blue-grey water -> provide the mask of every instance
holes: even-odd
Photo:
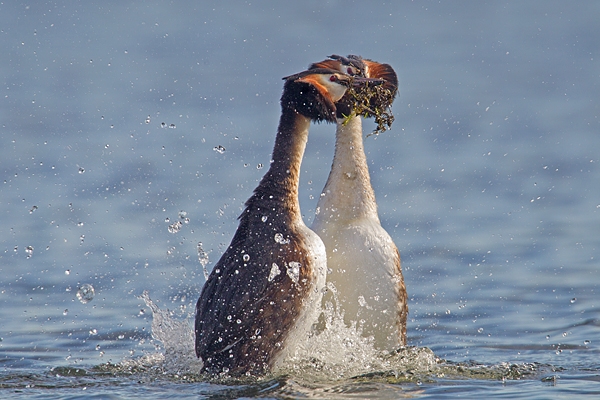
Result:
[[[320,0],[288,3],[263,1],[101,2],[2,2],[0,10],[0,394],[42,398],[286,397],[352,398],[443,397],[568,398],[600,394],[600,40],[600,3],[595,1],[449,2],[426,1],[366,2]],[[151,335],[152,311],[140,297],[145,290],[159,307],[182,319],[192,311],[205,279],[198,257],[198,241],[209,256],[209,271],[230,242],[244,203],[268,166],[280,109],[281,79],[331,54],[357,54],[393,65],[400,78],[400,94],[393,106],[396,121],[390,131],[364,140],[382,222],[401,251],[410,307],[408,345],[432,350],[449,373],[434,372],[412,379],[393,379],[406,371],[376,371],[360,379],[318,379],[289,375],[252,383],[213,383],[169,373],[148,375],[158,364],[142,367],[141,358],[161,356],[165,345]],[[313,125],[302,169],[300,199],[305,220],[310,223],[333,156],[334,125]],[[92,301],[80,300],[77,293],[84,284],[94,288]],[[116,366],[137,362],[141,365],[131,375]],[[503,370],[515,373],[477,374],[477,370]],[[178,233],[168,229],[181,221]]]

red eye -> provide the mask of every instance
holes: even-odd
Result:
[[[332,82],[336,82],[338,80],[337,76],[333,75],[331,76],[330,77],[330,81]]]
[[[347,73],[349,74],[353,74],[353,71],[351,67],[348,67],[347,69]]]

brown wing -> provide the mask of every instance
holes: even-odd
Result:
[[[302,238],[282,225],[274,222],[270,226],[261,221],[257,224],[249,217],[243,218],[231,244],[214,268],[204,287],[196,307],[196,354],[204,361],[204,370],[214,374],[225,372],[235,377],[248,372],[255,374],[263,374],[271,368],[275,357],[282,349],[287,336],[301,312],[304,298],[312,283],[311,261],[306,253],[301,250],[307,248]],[[300,266],[299,275],[295,282],[286,272],[290,262],[297,262]],[[278,266],[279,274],[272,274],[273,263]],[[275,234],[281,234],[282,240],[274,241]],[[259,218],[262,213],[253,213]],[[267,221],[276,219],[269,217]]]

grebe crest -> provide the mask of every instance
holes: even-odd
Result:
[[[336,102],[342,98],[347,88],[362,82],[338,70],[318,68],[286,77],[281,102],[282,112],[274,146],[271,165],[247,202],[241,215],[239,225],[231,243],[213,269],[196,304],[195,335],[195,354],[203,360],[203,371],[213,374],[226,374],[232,376],[265,374],[275,368],[301,343],[306,340],[319,313],[326,272],[326,253],[322,240],[302,222],[298,199],[300,165],[304,153],[311,121],[336,122]]]
[[[335,153],[331,171],[318,203],[316,216],[311,227],[322,239],[326,247],[329,273],[327,277],[328,285],[333,285],[336,291],[336,298],[326,297],[325,302],[334,302],[347,325],[362,324],[363,336],[373,336],[375,346],[382,350],[391,350],[406,344],[407,296],[401,268],[399,251],[388,233],[381,227],[374,192],[371,184],[362,137],[361,117],[351,116],[351,107],[349,99],[343,97],[337,104],[337,127]],[[375,107],[388,107],[396,94],[398,85],[397,75],[391,66],[352,55],[347,57],[332,55],[329,59],[311,64],[309,68],[329,68],[355,76],[385,80],[382,86],[393,94],[388,98],[389,104],[370,104]]]

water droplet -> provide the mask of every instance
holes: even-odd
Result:
[[[258,171],[259,170],[263,168],[263,164],[261,163],[260,162],[257,166]]]
[[[148,124],[151,122],[151,117],[149,114],[145,120],[145,123]]]
[[[32,256],[34,248],[32,246],[28,246],[25,248],[25,252],[28,254],[28,258]]]
[[[220,145],[213,147],[213,150],[221,154],[223,154],[226,150],[224,146]]]
[[[66,309],[63,311],[63,315],[65,316],[68,315],[68,311],[69,313],[68,309]]]
[[[70,273],[71,271],[67,269],[66,271],[65,269],[65,275],[70,275]]]
[[[92,285],[88,284],[84,284],[80,286],[78,291],[77,291],[76,295],[79,301],[83,304],[85,304],[89,302],[94,298],[95,292],[95,291]]]
[[[358,298],[358,302],[361,307],[366,307],[367,305],[367,303],[364,297],[365,296],[360,295]]]
[[[179,232],[182,226],[181,220],[176,222],[168,226],[168,232],[174,234]]]
[[[242,321],[239,319],[237,319],[236,322],[237,324],[241,324]]]
[[[85,171],[85,169],[81,167],[79,167],[78,172],[79,174],[83,174]]]
[[[98,330],[94,328],[93,330],[92,328],[89,332],[90,335],[95,335],[99,332],[96,331]]]
[[[262,222],[266,222],[268,220],[268,216],[262,216],[261,218]]]
[[[269,282],[273,280],[276,276],[278,276],[281,272],[277,264],[275,263],[273,263],[269,274],[268,280]]]
[[[274,237],[274,239],[277,243],[282,244],[286,244],[290,243],[290,240],[288,239],[284,239],[284,238],[283,234],[279,233],[276,233]]]
[[[546,335],[546,339],[549,340],[550,339],[550,335]]]
[[[243,257],[242,256],[244,262],[246,262],[250,260],[250,256],[248,254],[244,254]]]
[[[170,130],[171,129],[175,129],[176,127],[176,125],[172,123],[169,125]]]
[[[577,300],[577,298],[572,298],[570,301],[570,303],[575,303]]]
[[[38,207],[34,205],[29,211],[30,215],[31,214],[38,209]]]
[[[167,125],[165,122],[161,122],[161,128],[165,128]]]
[[[291,261],[286,267],[287,271],[287,274],[294,283],[298,283],[301,264],[298,262]]]
[[[483,328],[479,328],[477,331],[479,332],[477,333],[481,333],[485,330]]]
[[[590,340],[584,340],[584,345],[588,345],[592,342]]]
[[[206,267],[209,262],[209,260],[208,253],[203,250],[202,243],[200,242],[199,241],[197,247],[198,259],[203,269],[205,280],[208,280],[209,275],[208,271]]]

